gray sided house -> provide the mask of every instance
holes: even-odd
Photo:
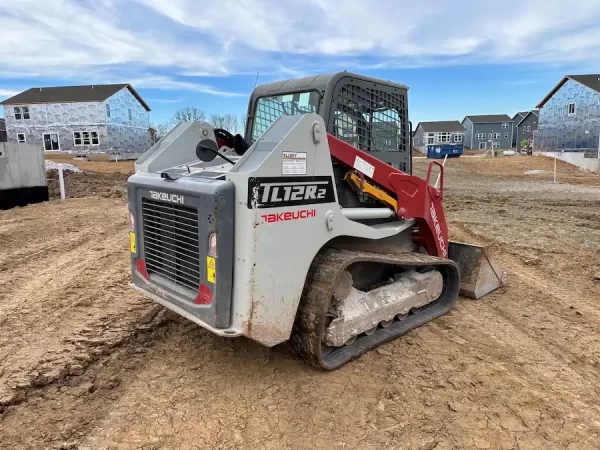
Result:
[[[478,149],[482,150],[491,148],[512,149],[513,135],[513,121],[508,115],[504,114],[499,115],[477,115],[467,116],[463,119],[462,124],[465,129],[465,147],[473,149]]]
[[[426,153],[428,146],[433,145],[460,144],[464,144],[465,129],[459,121],[438,121],[436,122],[420,122],[415,129],[413,140],[413,145],[418,151]]]
[[[2,102],[6,124],[8,142],[22,142],[41,145],[45,151],[63,151],[87,153],[94,152],[144,152],[150,147],[151,139],[149,128],[149,107],[134,89],[128,84],[77,86],[32,88]]]
[[[565,76],[537,106],[540,110],[538,130],[535,136],[534,145],[537,150],[551,152],[561,151],[576,152],[593,152],[595,156],[600,144],[600,74]]]
[[[525,140],[531,145],[535,131],[537,131],[539,118],[539,110],[533,110],[523,114],[520,120],[514,122],[514,143],[517,148],[521,148],[521,142]]]
[[[518,112],[513,116],[512,120],[513,124],[513,130],[514,130],[516,126],[529,112],[530,111],[520,111],[522,112]],[[512,145],[513,147],[517,147],[517,137],[515,132],[513,132],[513,138]]]

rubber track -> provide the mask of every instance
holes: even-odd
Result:
[[[311,365],[328,370],[336,369],[351,360],[378,346],[394,339],[417,327],[445,314],[452,309],[458,296],[460,284],[460,275],[458,267],[453,261],[418,253],[386,254],[344,250],[324,249],[315,258],[308,274],[291,338],[291,342],[295,352]],[[359,262],[367,262],[391,264],[405,269],[434,268],[442,273],[444,281],[444,289],[441,297],[402,320],[396,320],[387,328],[378,328],[371,336],[359,335],[353,344],[337,348],[328,354],[322,355],[322,338],[334,287],[339,276],[350,265]]]

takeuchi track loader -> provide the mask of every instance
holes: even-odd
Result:
[[[475,299],[503,285],[505,274],[485,247],[449,242],[443,206],[443,165],[433,160],[424,179],[412,175],[412,150],[406,86],[343,72],[257,86],[249,101],[245,137],[200,121],[180,124],[136,161],[136,172],[128,181],[132,286],[150,298],[216,334],[227,337],[245,336],[269,347],[290,340],[295,351],[313,366],[334,369],[366,352],[450,311],[460,292]]]

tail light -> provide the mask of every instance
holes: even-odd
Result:
[[[208,250],[211,255],[216,256],[217,254],[217,238],[216,233],[212,233],[209,237],[209,250]]]
[[[137,259],[136,262],[136,268],[139,274],[140,273],[145,279],[150,280],[147,270],[145,262],[143,259]]]
[[[198,295],[194,301],[195,305],[196,304],[208,305],[212,303],[213,294],[211,290],[206,285],[202,284],[200,284],[198,292]]]

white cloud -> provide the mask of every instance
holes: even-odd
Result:
[[[177,90],[192,91],[200,93],[215,95],[225,97],[247,97],[248,93],[242,93],[225,91],[216,89],[208,85],[200,84],[192,82],[180,81],[164,76],[146,76],[144,77],[132,79],[129,83],[136,87],[143,88],[151,88],[165,90]]]
[[[186,90],[224,96],[241,95],[181,77],[220,77],[261,72],[261,76],[287,76],[343,68],[348,69],[496,63],[576,63],[597,64],[600,60],[596,50],[600,44],[600,2],[596,0],[579,0],[576,8],[563,0],[477,0],[415,2],[411,0],[347,0],[342,3],[329,0],[219,0],[208,7],[194,0],[28,0],[13,0],[0,3],[0,59],[2,66],[0,77],[11,78],[30,76],[64,79],[85,78],[97,82],[123,76],[137,87],[171,90]]]
[[[575,9],[562,0],[496,0],[449,2],[445,0],[433,0],[426,3],[403,0],[347,0],[343,4],[327,0],[277,0],[221,0],[209,8],[198,8],[196,0],[136,0],[165,16],[187,27],[193,28],[233,47],[232,40],[242,47],[256,51],[298,54],[374,56],[402,58],[452,56],[476,57],[482,62],[489,62],[525,59],[554,50],[547,58],[554,60],[572,60],[574,51],[579,59],[600,42],[600,33],[596,24],[600,16],[600,3],[595,0],[579,0]],[[580,30],[585,23],[596,36],[583,36]],[[574,45],[564,46],[559,43],[568,41],[572,36]]]
[[[4,89],[0,89],[0,99],[4,99],[9,98],[16,95],[22,91],[10,90]]]

